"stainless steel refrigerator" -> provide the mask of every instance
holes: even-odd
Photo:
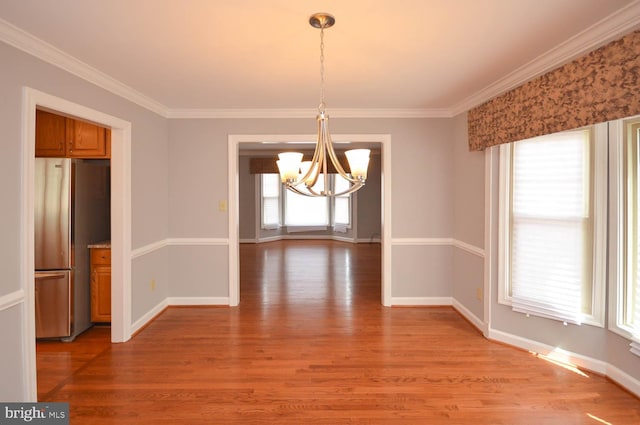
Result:
[[[88,244],[110,239],[110,215],[109,160],[81,160],[65,158],[35,158],[35,233],[35,286],[36,338],[60,338],[71,340],[91,326],[90,315],[90,287]]]

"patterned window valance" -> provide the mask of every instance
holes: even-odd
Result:
[[[468,120],[469,150],[482,150],[490,146],[506,143],[640,114],[640,31],[635,31],[625,36],[487,102],[469,111]]]

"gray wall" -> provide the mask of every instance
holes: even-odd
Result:
[[[453,235],[454,239],[480,249],[484,249],[484,152],[470,152],[468,147],[467,114],[465,113],[453,118],[454,131],[453,156],[453,186],[454,198],[452,211],[454,223]],[[481,321],[489,320],[484,315],[484,303],[482,297],[478,297],[478,289],[483,293],[484,279],[484,257],[457,247],[453,255],[453,297]]]
[[[452,209],[453,203],[452,186],[453,176],[452,123],[450,119],[333,119],[332,125],[333,134],[391,134],[391,174],[382,178],[392,178],[392,238],[450,238],[453,230]],[[169,152],[169,229],[172,238],[228,238],[227,214],[217,211],[217,201],[228,199],[227,187],[228,135],[251,134],[312,134],[316,129],[314,117],[306,119],[189,119],[169,120],[170,145]],[[450,245],[424,247],[404,246],[393,248],[395,259],[407,255],[417,263],[433,265],[426,273],[414,273],[410,268],[412,263],[393,263],[394,271],[402,275],[402,279],[394,280],[394,294],[418,294],[423,297],[453,296],[450,279],[443,281],[433,276],[449,276],[452,264]],[[203,265],[196,273],[192,268],[181,282],[171,282],[170,285],[192,285],[207,268]],[[210,296],[225,297],[229,293],[224,284],[211,283],[209,287],[221,289]],[[186,270],[185,265],[179,258],[170,257],[170,270]],[[227,252],[220,252],[220,257],[206,257],[214,264],[224,264],[228,259]],[[194,245],[183,248],[196,257],[206,246]],[[420,182],[423,186],[417,187],[415,182]]]
[[[166,239],[168,232],[168,156],[168,141],[167,122],[164,118],[7,45],[0,42],[0,61],[2,68],[0,82],[0,126],[2,133],[0,164],[0,193],[3,199],[0,208],[0,233],[3,237],[0,246],[1,267],[3,274],[0,284],[0,297],[13,296],[20,298],[21,285],[20,276],[23,259],[20,252],[22,214],[21,207],[23,194],[21,193],[22,165],[21,128],[22,112],[22,88],[27,86],[117,117],[132,123],[132,245],[134,249],[150,242]],[[0,365],[2,380],[0,387],[0,401],[25,400],[26,384],[24,380],[22,316],[24,299],[20,299],[18,305],[0,310],[0,338],[7,349],[2,350]],[[166,286],[166,262],[152,262],[141,267],[134,262],[132,310],[135,318],[136,308],[149,293],[139,294],[134,289],[141,284],[140,279],[152,273]],[[157,288],[152,296],[159,300],[163,298],[163,288]]]

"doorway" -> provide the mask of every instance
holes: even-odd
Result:
[[[316,135],[231,135],[228,137],[229,193],[229,300],[230,306],[236,306],[240,303],[239,256],[239,158],[241,149],[247,149],[256,144],[268,144],[272,146],[280,145],[285,147],[290,146],[301,140],[315,140]],[[333,140],[336,144],[341,143],[374,143],[379,144],[381,153],[381,178],[382,218],[381,229],[382,252],[381,256],[382,276],[381,303],[386,306],[391,305],[391,176],[390,135],[333,135]]]
[[[23,136],[22,145],[23,149],[22,208],[23,214],[21,256],[24,260],[21,280],[25,296],[25,305],[23,319],[23,348],[25,355],[25,376],[27,399],[37,401],[37,378],[35,336],[34,285],[34,204],[35,132],[35,116],[37,107],[53,110],[110,128],[112,132],[111,173],[111,210],[112,286],[111,290],[112,312],[111,342],[124,342],[131,337],[131,175],[131,123],[93,109],[26,87],[23,90]]]

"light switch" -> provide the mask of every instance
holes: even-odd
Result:
[[[227,210],[227,200],[220,200],[218,204],[218,210],[221,212],[226,212]]]

